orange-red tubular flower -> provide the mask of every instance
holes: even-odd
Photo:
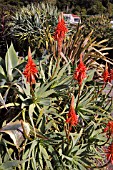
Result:
[[[55,33],[53,38],[58,42],[58,49],[61,53],[62,45],[63,41],[65,37],[65,35],[68,31],[67,26],[66,28],[65,22],[62,16],[62,19],[60,15],[59,17],[59,20],[57,25]]]
[[[78,116],[76,114],[74,107],[74,96],[72,96],[70,108],[68,115],[68,120],[67,118],[66,123],[69,123],[69,127],[70,127],[69,129],[71,132],[72,126],[76,126],[78,122]]]
[[[103,73],[103,81],[106,82],[111,82],[110,75],[109,70],[108,72],[108,67],[107,62],[105,68],[105,69]]]
[[[113,80],[113,69],[110,69],[110,79]]]
[[[80,56],[80,62],[76,69],[75,70],[74,75],[74,79],[78,81],[79,85],[81,85],[84,79],[84,78],[88,77],[86,75],[86,71],[87,69],[82,60],[82,53]]]
[[[106,154],[107,157],[107,161],[108,159],[111,163],[112,165],[113,163],[113,143],[112,143],[108,146],[107,151],[107,156]]]
[[[37,83],[36,82],[36,78],[35,80],[36,75],[38,72],[37,67],[36,69],[36,64],[34,62],[32,58],[31,51],[31,50],[29,47],[28,54],[28,61],[26,65],[23,73],[26,78],[26,81],[30,83],[30,85],[33,84]]]
[[[107,132],[111,135],[113,135],[113,121],[109,121],[108,124],[107,123],[105,130],[104,128],[104,132]]]

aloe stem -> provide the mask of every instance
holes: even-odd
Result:
[[[78,97],[76,105],[76,110],[77,108],[79,103],[81,90],[81,85],[79,85]]]
[[[56,66],[52,75],[50,79],[51,81],[53,79],[57,70],[58,66],[60,62],[60,55],[58,53],[57,63],[56,61]]]

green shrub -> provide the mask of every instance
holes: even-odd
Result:
[[[57,22],[58,12],[57,8],[55,6],[42,3],[40,4],[31,4],[26,7],[24,7],[19,10],[12,16],[12,20],[8,23],[9,31],[9,36],[15,43],[16,41],[16,45],[19,46],[18,49],[19,53],[21,51],[23,52],[22,56],[27,50],[27,48],[25,47],[29,46],[29,44],[34,51],[34,46],[36,50],[37,49],[39,56],[43,53],[41,52],[50,45],[52,41],[52,36],[53,30]],[[23,50],[24,48],[24,52]]]

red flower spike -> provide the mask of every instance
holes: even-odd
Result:
[[[113,69],[111,69],[110,72],[110,79],[113,80]]]
[[[33,84],[37,83],[36,82],[35,77],[38,72],[37,67],[36,69],[36,64],[34,62],[32,58],[31,51],[31,50],[29,47],[28,54],[28,61],[26,65],[23,73],[26,78],[26,81],[30,83],[30,85]]]
[[[110,164],[113,164],[113,143],[112,143],[108,146],[107,151],[107,155],[106,153],[107,159],[108,160],[112,163]]]
[[[76,126],[78,122],[78,116],[76,114],[74,107],[74,96],[72,96],[70,108],[68,115],[68,120],[67,118],[66,123],[69,123],[70,129],[69,127],[70,132],[72,130],[72,126]]]
[[[105,130],[104,128],[104,132],[109,132],[111,136],[112,134],[113,136],[113,121],[109,121],[108,124],[107,123]]]
[[[55,33],[53,39],[54,37],[54,41],[55,39],[58,43],[58,48],[59,52],[61,52],[62,46],[63,41],[65,37],[65,35],[68,31],[67,26],[66,28],[65,22],[63,18],[63,16],[59,16],[59,20],[57,25]]]
[[[74,79],[78,81],[79,85],[81,85],[84,79],[84,78],[88,77],[86,75],[86,71],[87,69],[82,60],[82,54],[80,54],[80,62],[76,69],[75,70],[74,75]]]
[[[106,82],[111,82],[110,74],[108,70],[108,66],[106,61],[105,71],[104,69],[103,76],[103,81]]]

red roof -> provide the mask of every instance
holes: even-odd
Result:
[[[80,18],[80,17],[74,14],[72,14],[73,17]]]

